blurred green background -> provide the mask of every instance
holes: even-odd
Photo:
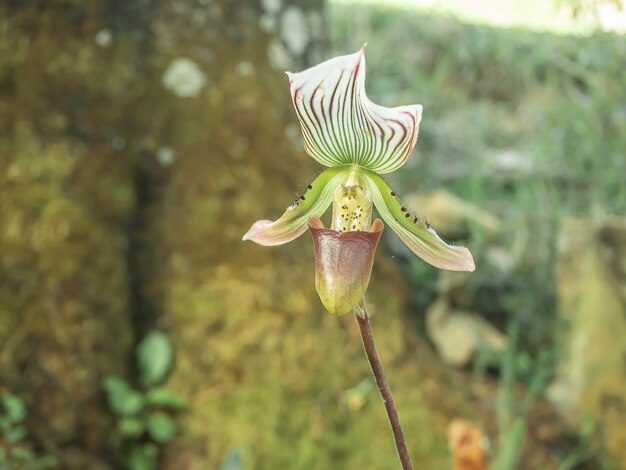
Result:
[[[406,206],[427,219],[444,239],[470,247],[478,268],[473,274],[441,273],[410,254],[389,230],[379,248],[368,298],[380,354],[393,390],[415,469],[626,469],[626,49],[624,4],[618,0],[448,1],[257,0],[7,1],[0,4],[0,469],[399,469],[386,418],[351,316],[335,317],[323,311],[314,289],[312,248],[308,234],[283,247],[265,248],[240,239],[255,219],[276,218],[319,168],[305,153],[283,70],[300,70],[333,56],[355,52],[367,41],[367,95],[382,106],[422,103],[424,114],[416,149],[406,165],[387,179]]]

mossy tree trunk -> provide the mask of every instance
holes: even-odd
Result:
[[[104,374],[126,374],[133,338],[132,297],[128,262],[129,226],[135,207],[135,177],[136,145],[145,127],[131,106],[139,101],[146,85],[135,76],[142,66],[140,59],[147,35],[141,33],[146,19],[141,10],[118,4],[114,7],[91,2],[85,8],[77,3],[53,1],[49,2],[7,2],[0,6],[0,281],[0,391],[17,394],[27,405],[28,438],[42,451],[58,454],[64,468],[94,468],[98,459],[107,460],[108,437],[113,423],[100,394],[100,380]]]

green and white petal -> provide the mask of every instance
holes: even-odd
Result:
[[[307,153],[323,165],[330,166],[355,164],[381,174],[391,172],[402,166],[409,157],[417,140],[422,111],[422,105],[403,106],[388,108],[372,103],[365,94],[365,67],[364,46],[358,53],[333,58],[300,73],[288,73],[293,104],[300,121]]]
[[[307,231],[309,218],[315,216],[321,216],[329,206],[339,185],[346,178],[350,171],[350,167],[337,167],[325,170],[310,184],[308,190],[288,207],[281,217],[275,221],[263,220],[256,221],[243,237],[243,241],[250,240],[265,246],[273,246],[288,243]]]
[[[415,254],[428,263],[438,268],[454,271],[475,271],[475,264],[471,253],[467,248],[460,246],[451,246],[442,241],[433,229],[427,224],[403,211],[402,207],[390,188],[379,175],[368,171],[365,175],[368,187],[371,192],[374,205],[383,219],[389,226],[411,250]]]

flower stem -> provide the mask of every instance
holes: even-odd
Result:
[[[403,470],[413,470],[405,443],[405,439],[389,385],[384,374],[383,368],[377,353],[367,310],[364,302],[362,299],[355,311],[355,315],[361,334],[363,346],[374,376],[390,422],[398,454]]]

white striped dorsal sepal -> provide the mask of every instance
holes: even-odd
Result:
[[[388,108],[372,103],[366,95],[364,86],[365,76],[365,45],[361,50],[353,54],[333,58],[300,73],[288,73],[292,98],[303,132],[306,151],[318,162],[329,167],[350,164],[355,164],[380,174],[392,172],[402,166],[410,155],[417,139],[422,112],[422,105],[413,105]]]

